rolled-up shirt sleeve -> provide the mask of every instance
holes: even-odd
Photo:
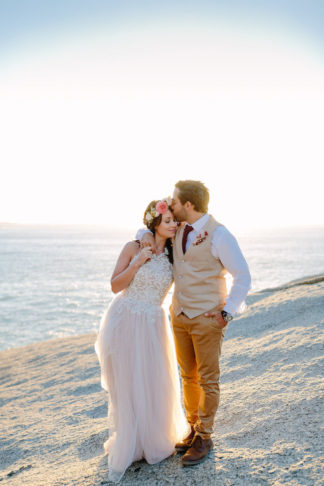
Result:
[[[152,233],[151,231],[146,228],[141,228],[137,230],[135,237],[135,239],[140,241],[145,233],[150,232],[148,233]]]
[[[247,294],[251,287],[251,277],[247,262],[244,257],[236,239],[225,226],[220,226],[214,232],[211,243],[212,252],[215,257],[220,259],[221,262],[228,272],[232,275],[233,279],[232,285],[228,296],[226,300],[226,304],[224,310],[232,315],[238,312],[242,312],[246,308],[245,301]]]

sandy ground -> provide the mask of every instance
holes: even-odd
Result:
[[[203,463],[191,468],[182,468],[178,454],[152,467],[143,461],[133,464],[126,473],[120,484],[125,485],[282,485],[324,485],[324,446],[321,431],[323,400],[323,379],[324,274],[277,289],[249,296],[247,312],[234,320],[227,330],[222,353],[221,402],[214,429],[214,449]],[[100,372],[93,346],[95,333],[55,340],[0,352],[0,484],[32,486],[107,485],[107,459],[102,446],[108,435],[107,422],[107,396],[100,386]]]

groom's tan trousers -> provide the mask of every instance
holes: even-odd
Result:
[[[173,331],[178,362],[182,379],[184,402],[188,422],[192,425],[200,436],[205,439],[209,439],[213,429],[214,418],[219,404],[220,393],[219,382],[220,373],[219,362],[225,330],[220,325],[215,317],[206,317],[202,314],[192,319],[188,318],[185,314],[175,315],[171,305],[170,310]],[[209,311],[222,310],[223,305]]]

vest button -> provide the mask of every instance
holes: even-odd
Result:
[[[182,277],[182,275],[178,275],[178,278],[181,279]]]

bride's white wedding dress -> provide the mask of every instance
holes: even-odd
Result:
[[[108,454],[109,480],[119,481],[130,464],[143,458],[150,464],[156,463],[166,458],[174,452],[175,443],[183,439],[190,431],[190,427],[185,417],[180,400],[180,386],[172,332],[161,305],[172,283],[172,267],[166,254],[153,255],[151,260],[140,267],[129,286],[115,297],[103,316],[95,344],[95,348],[101,367],[101,385],[108,393],[108,413],[109,437],[104,446]]]

